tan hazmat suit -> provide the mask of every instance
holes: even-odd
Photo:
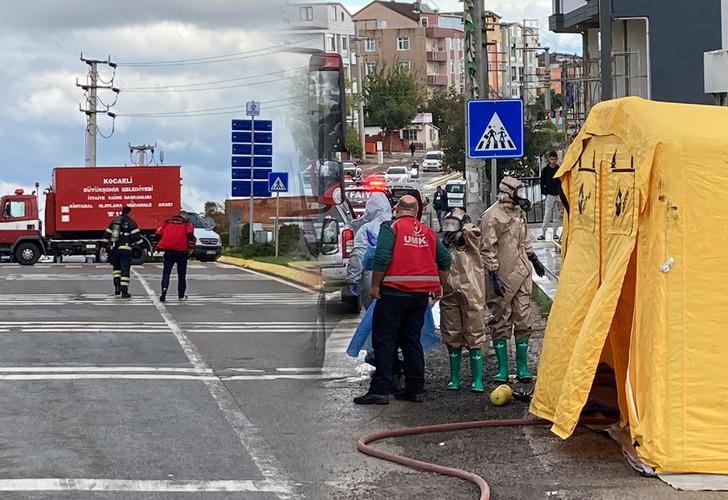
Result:
[[[485,315],[484,311],[485,299],[485,275],[479,251],[481,233],[479,228],[472,224],[464,224],[463,229],[464,246],[453,245],[450,250],[452,260],[448,278],[440,304],[441,330],[444,342],[449,346],[454,348],[481,349],[485,341]]]
[[[528,259],[528,255],[534,252],[529,240],[525,212],[513,202],[513,193],[523,184],[514,178],[506,177],[500,184],[497,202],[491,206],[482,214],[479,222],[481,233],[480,252],[485,269],[486,295],[486,303],[492,314],[489,325],[493,339],[510,339],[512,329],[516,339],[529,338],[532,324],[530,300],[532,289],[531,264]],[[496,294],[492,283],[488,276],[488,271],[496,271],[505,286],[505,296],[501,297]]]

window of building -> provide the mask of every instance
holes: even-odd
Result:
[[[422,27],[428,27],[428,18],[426,17],[421,17],[420,19],[420,23]]]
[[[447,38],[447,48],[448,50],[452,50],[453,46],[452,45],[452,38]]]
[[[348,36],[345,35],[341,37],[342,50],[348,50]]]
[[[375,39],[369,38],[365,40],[365,51],[368,52],[375,52],[376,50],[376,43]]]
[[[513,44],[511,46],[511,58],[514,59],[516,58],[516,46],[517,45]]]
[[[381,20],[377,20],[377,26],[380,30],[381,29],[387,28],[387,20],[383,19],[379,19]]]
[[[409,60],[405,60],[403,61],[399,61],[398,66],[404,71],[409,72],[411,69],[411,64]]]
[[[410,42],[409,37],[398,37],[397,40],[397,47],[399,51],[404,51],[409,50],[410,46]]]
[[[516,81],[517,79],[517,73],[516,68],[515,66],[511,66],[511,79],[512,81]]]
[[[326,50],[330,52],[334,52],[336,51],[334,35],[326,35]]]
[[[450,73],[453,74],[455,73],[455,64],[454,60],[450,60]]]
[[[351,79],[351,74],[350,67],[348,64],[344,66],[344,77],[346,81],[350,81]]]
[[[340,15],[341,22],[344,22],[345,18],[344,12],[342,11]]]
[[[376,68],[376,63],[374,62],[367,62],[365,65],[365,75],[369,75],[375,72]]]
[[[333,6],[332,9],[332,20],[335,21],[337,20],[337,10],[336,6]]]
[[[458,48],[460,51],[464,50],[464,39],[460,38],[459,40],[458,38]]]
[[[302,21],[312,21],[313,19],[313,7],[308,6],[310,7],[300,7],[299,12],[301,22]]]
[[[409,141],[417,141],[418,137],[418,131],[415,129],[404,129],[402,132],[403,139]]]

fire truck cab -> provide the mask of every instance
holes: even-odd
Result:
[[[23,265],[33,265],[45,252],[45,246],[41,234],[41,223],[39,218],[38,201],[36,194],[25,194],[22,189],[17,189],[13,195],[8,195],[0,198],[0,256],[10,256],[12,260]]]

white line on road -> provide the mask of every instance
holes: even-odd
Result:
[[[220,378],[223,380],[228,381],[251,381],[274,380],[325,380],[342,379],[350,377],[350,374],[334,373],[328,374],[324,373],[312,374],[286,374],[283,373],[279,374],[249,375],[234,375]]]
[[[106,491],[129,492],[247,492],[276,493],[285,494],[292,490],[292,485],[283,481],[219,480],[135,480],[113,479],[90,479],[30,478],[28,479],[0,479],[0,491],[9,492],[64,491]]]
[[[56,366],[58,367],[50,366],[4,367],[0,366],[0,373],[40,373],[85,372],[117,372],[121,373],[130,372],[162,372],[205,375],[213,375],[212,369],[207,369],[201,370],[196,368],[174,367],[149,367],[127,366]]]
[[[79,380],[83,379],[94,380],[114,379],[125,380],[181,380],[212,381],[219,380],[215,375],[186,375],[174,374],[170,375],[164,374],[100,374],[84,373],[82,374],[28,374],[6,375],[0,374],[0,381],[24,381],[47,380]]]
[[[285,490],[275,491],[280,499],[303,499],[302,495],[296,493],[292,487],[288,486],[289,482],[287,477],[274,454],[270,451],[260,431],[245,415],[241,410],[235,399],[221,380],[216,377],[212,380],[206,380],[205,383],[211,395],[237,435],[239,440],[266,481],[281,484],[281,480],[287,486]],[[153,304],[169,327],[192,365],[199,370],[205,370],[209,368],[175,319],[171,315],[163,303],[158,300],[155,292],[144,277],[139,274],[136,270],[132,270],[139,282],[146,291]]]

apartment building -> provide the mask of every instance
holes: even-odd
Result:
[[[539,31],[537,21],[526,21],[522,22],[500,22],[500,47],[498,51],[501,63],[500,68],[502,76],[498,90],[500,98],[521,98],[527,106],[534,104],[540,88],[539,78],[537,74],[539,42]]]
[[[612,98],[635,95],[658,100],[692,103],[712,103],[713,99],[706,91],[703,53],[721,48],[721,0],[703,0],[690,2],[682,0],[553,0],[553,14],[549,17],[550,30],[559,33],[577,33],[582,35],[583,73],[582,84],[587,110],[603,98]],[[609,25],[602,26],[600,20],[600,3],[604,13],[608,12]]]
[[[431,94],[440,89],[454,88],[459,92],[463,92],[465,83],[464,68],[464,33],[462,27],[462,20],[458,21],[451,16],[440,15],[423,2],[406,3],[387,1],[373,1],[353,15],[357,36],[361,41],[357,49],[357,53],[365,74],[397,65],[413,73]]]

